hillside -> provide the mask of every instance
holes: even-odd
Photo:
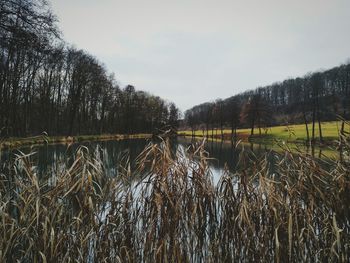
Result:
[[[316,130],[321,128],[321,132],[318,132],[322,140],[322,127],[321,122],[328,121],[333,121],[339,119],[349,119],[350,107],[350,64],[346,64],[321,72],[317,72],[301,77],[289,79],[263,87],[258,88],[238,94],[223,100],[219,99],[212,102],[207,102],[193,107],[185,112],[184,128],[186,127],[193,130],[200,129],[208,130],[218,128],[230,127],[232,134],[239,128],[250,128],[250,135],[254,135],[255,127],[259,130],[267,127],[283,125],[298,124],[305,124],[305,133],[308,122],[312,129],[306,139],[314,140],[316,135]]]

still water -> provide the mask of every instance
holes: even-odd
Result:
[[[22,153],[26,154],[33,153],[30,157],[31,162],[40,178],[54,175],[64,168],[70,166],[74,161],[74,156],[78,148],[83,145],[88,149],[90,154],[94,157],[98,157],[103,163],[104,169],[107,175],[113,177],[118,175],[118,167],[128,159],[130,160],[132,169],[135,168],[135,159],[151,141],[144,139],[129,139],[131,140],[107,141],[98,141],[77,143],[69,146],[61,144],[26,147],[10,150],[0,152],[0,170],[11,160],[15,159],[17,154]],[[237,148],[229,142],[218,142],[210,141],[206,143],[205,147],[212,159],[209,162],[209,167],[214,179],[214,183],[217,182],[225,171],[235,172],[239,162],[239,156],[242,151],[249,152],[250,158],[258,158],[267,152],[271,161],[277,153],[273,151],[266,145],[240,144]],[[189,139],[180,137],[171,141],[172,152],[179,151],[186,152],[185,149],[193,142]]]

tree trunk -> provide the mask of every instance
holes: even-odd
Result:
[[[311,142],[313,145],[315,138],[315,120],[316,122],[315,118],[316,118],[315,108],[313,108],[312,119],[312,137]]]
[[[206,123],[206,137],[208,140],[209,136],[209,125],[207,121]]]
[[[221,138],[223,141],[224,137],[223,128],[223,124],[221,124]]]
[[[321,144],[323,141],[322,130],[321,123],[319,115],[319,112],[318,114],[318,123],[319,133],[319,137]]]
[[[319,134],[319,138],[321,143],[323,142],[322,129],[321,125],[320,112],[320,106],[318,96],[317,98],[317,118],[318,122]]]
[[[231,124],[231,142],[234,138],[234,122],[232,119]]]
[[[212,124],[212,132],[211,135],[213,141],[214,138],[214,124]]]
[[[255,122],[255,118],[252,119],[251,128],[251,136],[255,135],[254,134],[254,128]]]
[[[307,138],[307,143],[311,142],[310,141],[310,139],[308,125],[305,112],[303,112],[303,117],[305,125]]]
[[[259,137],[261,137],[261,126],[260,119],[258,123],[259,133]]]

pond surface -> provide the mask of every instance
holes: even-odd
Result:
[[[21,152],[25,154],[34,153],[30,158],[40,178],[56,174],[60,170],[65,166],[70,166],[74,161],[74,156],[77,150],[81,146],[85,146],[94,157],[98,157],[103,163],[107,176],[118,176],[118,166],[125,163],[127,157],[131,163],[131,167],[135,167],[135,160],[147,145],[151,141],[144,139],[128,139],[130,140],[108,141],[99,141],[76,143],[69,146],[62,144],[43,145],[28,147],[23,147],[19,149],[8,150],[0,152],[1,168],[8,161],[15,158],[17,154]],[[274,148],[273,152],[268,145],[256,144],[240,144],[239,147],[234,147],[230,142],[212,141],[208,141],[205,146],[211,158],[209,165],[215,184],[220,178],[227,167],[230,172],[236,172],[239,156],[243,149],[253,158],[257,158],[268,152],[271,161],[276,153]],[[172,151],[183,151],[192,143],[191,139],[180,137],[171,141]],[[315,154],[322,155],[318,150]]]

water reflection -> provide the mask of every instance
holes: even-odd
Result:
[[[25,154],[35,151],[35,154],[31,156],[31,160],[36,172],[39,176],[39,178],[43,178],[48,175],[47,179],[54,180],[56,174],[60,173],[65,167],[70,167],[73,163],[77,149],[81,146],[85,146],[89,153],[96,158],[102,161],[105,171],[108,176],[118,176],[118,168],[120,164],[124,164],[129,157],[132,169],[135,165],[135,160],[149,142],[148,140],[142,139],[130,139],[132,140],[108,141],[100,141],[79,143],[70,145],[47,145],[31,147],[25,147],[18,150],[4,151],[0,153],[1,163],[4,164],[15,157],[20,151]],[[236,145],[232,142],[214,141],[209,141],[204,145],[212,158],[209,162],[214,181],[217,182],[226,169],[231,172],[235,172],[239,168],[240,162],[240,156],[243,151],[250,159],[257,159],[262,156],[266,156],[272,161],[279,149],[281,154],[281,146],[272,150],[269,146],[262,144],[242,144]],[[188,138],[179,137],[171,141],[171,147],[173,152],[179,150],[184,151],[190,145],[194,143],[199,143],[199,141],[194,141]],[[303,150],[298,147],[297,151],[307,151],[316,156],[323,156],[322,149],[309,149]],[[55,181],[49,182],[49,184]]]
[[[40,179],[47,175],[56,174],[64,168],[72,165],[75,159],[75,154],[79,146],[84,146],[92,156],[102,161],[106,173],[110,176],[117,176],[118,170],[117,168],[121,162],[126,161],[127,156],[131,160],[131,164],[134,165],[134,161],[139,154],[144,148],[148,142],[145,140],[140,140],[136,139],[134,140],[106,141],[94,142],[88,142],[73,144],[69,146],[60,144],[54,145],[46,145],[31,147],[25,147],[8,151],[3,151],[1,154],[1,163],[6,163],[7,161],[14,160],[18,154],[27,154],[34,152],[30,159]]]

